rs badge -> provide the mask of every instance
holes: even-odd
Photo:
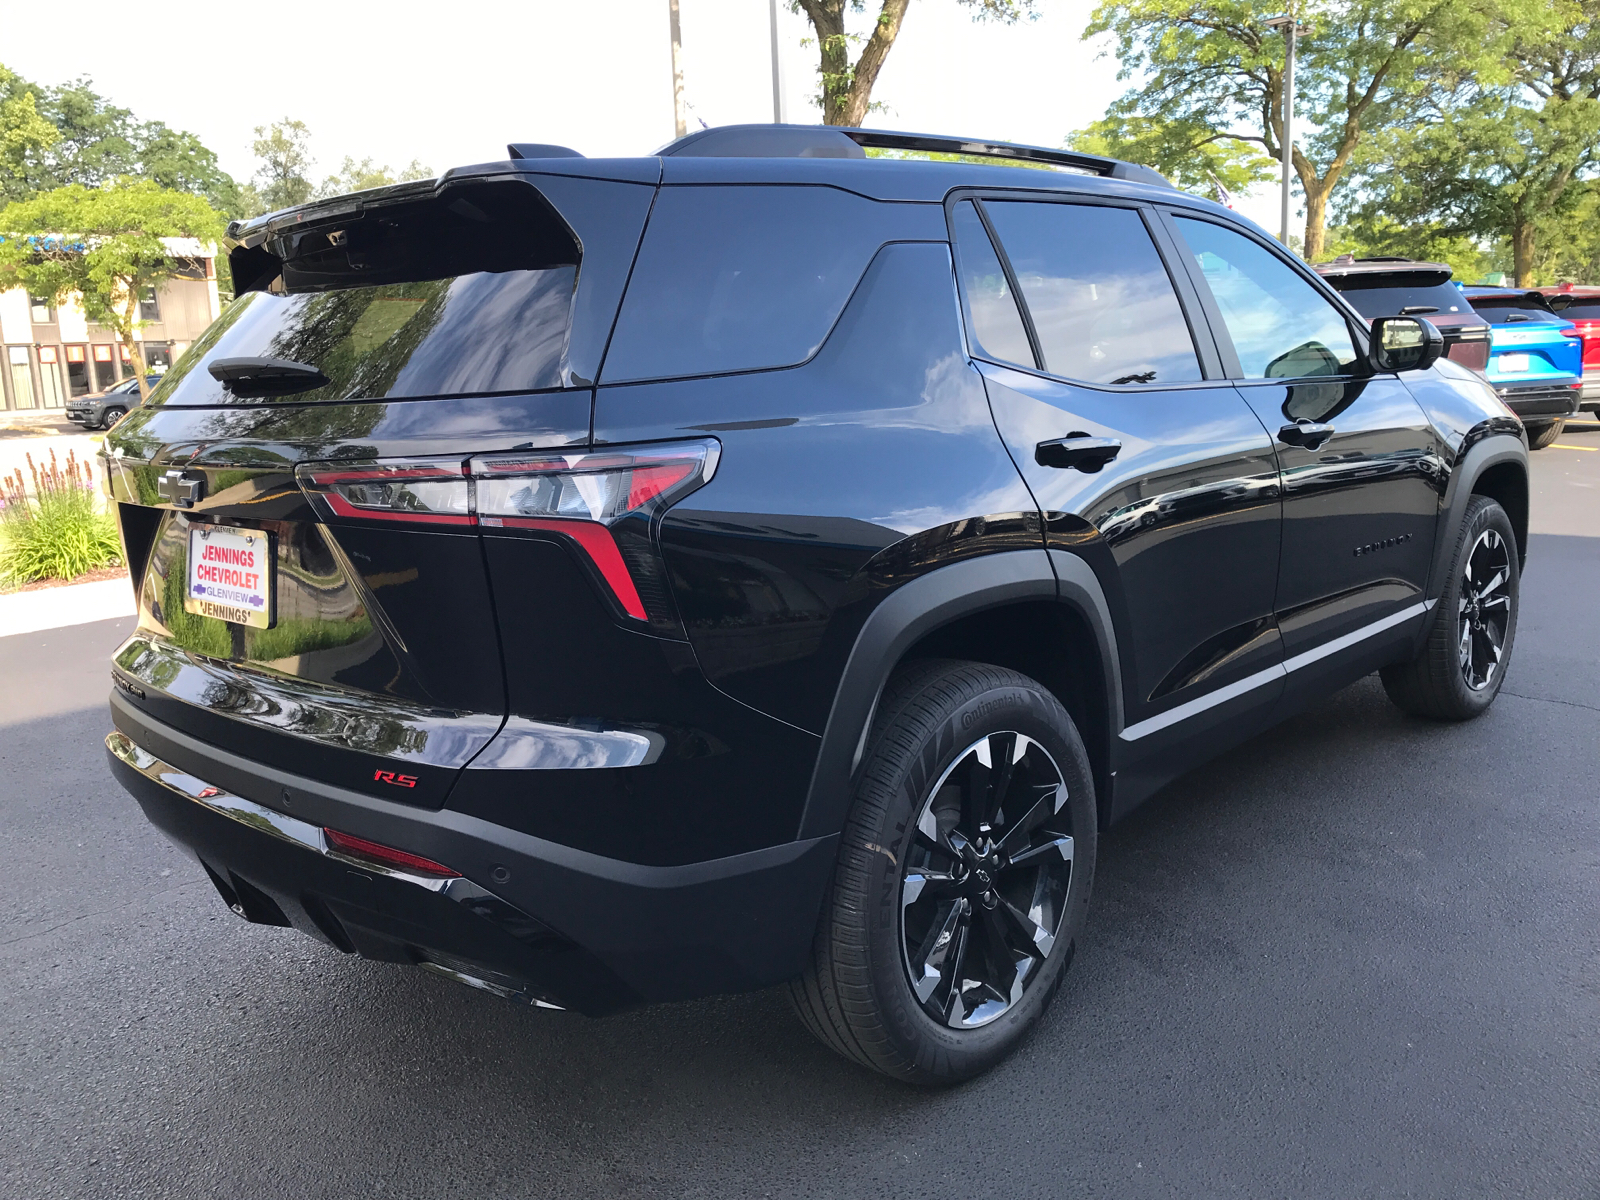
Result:
[[[397,786],[412,788],[416,786],[417,780],[415,776],[400,774],[380,769],[374,772],[374,780]]]

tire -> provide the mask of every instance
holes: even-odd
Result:
[[[1042,1016],[1072,959],[1087,911],[1096,851],[1095,793],[1087,756],[1073,721],[1046,687],[1014,671],[982,663],[932,660],[913,663],[892,677],[879,704],[809,964],[789,988],[794,1009],[813,1034],[844,1057],[905,1082],[933,1086],[957,1083],[989,1069],[1018,1045]],[[996,788],[1001,792],[985,824],[979,811]]]
[[[109,430],[126,415],[126,409],[114,406],[106,409],[102,417],[100,425],[101,429]]]
[[[1565,429],[1565,418],[1552,421],[1525,423],[1525,429],[1529,442],[1530,450],[1539,450],[1547,447],[1557,440]]]
[[[1516,538],[1509,517],[1499,504],[1486,496],[1473,496],[1469,502],[1450,561],[1450,574],[1435,610],[1434,623],[1418,655],[1409,662],[1384,668],[1379,675],[1391,700],[1409,714],[1438,720],[1461,721],[1478,716],[1489,707],[1500,689],[1514,646],[1520,594],[1520,571]],[[1469,574],[1475,586],[1467,587]]]

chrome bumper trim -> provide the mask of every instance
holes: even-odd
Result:
[[[517,938],[528,942],[529,918],[517,908],[464,877],[439,878],[418,875],[340,853],[329,847],[323,828],[228,793],[157,758],[120,731],[113,731],[105,740],[106,747],[118,760],[163,788],[253,830],[348,866],[410,884],[457,902]],[[470,985],[544,1008],[560,1008],[529,993],[519,992],[425,961],[421,964]]]

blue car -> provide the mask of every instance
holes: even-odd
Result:
[[[1463,293],[1474,310],[1490,322],[1491,330],[1490,356],[1485,376],[1504,402],[1523,420],[1531,449],[1547,447],[1561,435],[1566,418],[1577,413],[1582,391],[1583,338],[1574,324],[1556,315],[1546,298],[1538,292],[1496,287],[1463,287]]]

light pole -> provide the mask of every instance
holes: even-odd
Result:
[[[685,136],[687,131],[681,59],[681,41],[679,7],[679,0],[669,0],[669,22],[671,45],[671,59],[673,82],[675,136],[681,138]]]
[[[780,45],[777,0],[769,0],[769,17],[771,40],[771,53],[773,100],[773,119],[775,123],[786,123],[784,76],[780,51]]]
[[[1297,37],[1310,33],[1308,28],[1298,24],[1292,13],[1266,18],[1264,24],[1270,28],[1282,28],[1286,43],[1286,55],[1282,97],[1281,148],[1282,152],[1280,240],[1285,246],[1289,245],[1293,132],[1295,50]]]

